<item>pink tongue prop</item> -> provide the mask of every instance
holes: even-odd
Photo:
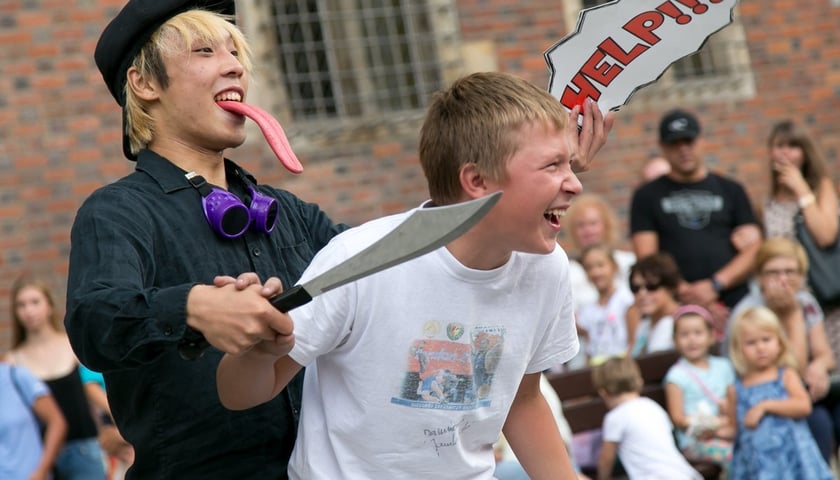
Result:
[[[230,112],[246,116],[255,122],[259,127],[264,137],[272,150],[284,167],[292,173],[298,174],[303,171],[303,167],[294,153],[282,128],[278,121],[265,111],[256,106],[234,101],[220,101],[216,103],[223,109]]]

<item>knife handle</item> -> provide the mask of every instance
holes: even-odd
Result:
[[[275,308],[284,313],[311,301],[312,297],[301,285],[297,285],[292,288],[270,298],[269,301]],[[189,340],[191,341],[182,341],[178,346],[178,351],[181,357],[185,360],[194,360],[201,357],[205,351],[210,345],[202,335],[200,338]]]
[[[285,291],[280,294],[270,298],[269,300],[272,305],[283,313],[286,313],[295,308],[310,302],[312,298],[308,292],[301,285],[297,285]]]

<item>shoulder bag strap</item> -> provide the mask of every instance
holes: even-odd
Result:
[[[678,366],[684,370],[700,387],[709,399],[713,401],[716,406],[720,403],[720,398],[716,395],[711,390],[699,377],[685,362],[683,359],[678,362]]]

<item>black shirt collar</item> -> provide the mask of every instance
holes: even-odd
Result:
[[[167,159],[148,149],[144,149],[139,152],[135,169],[148,175],[159,185],[163,192],[168,193],[187,188],[192,188],[185,176],[187,172],[176,165]],[[257,184],[256,179],[248,172],[229,159],[224,158],[226,173],[229,177],[228,180],[236,177],[236,172],[248,178],[253,184]]]

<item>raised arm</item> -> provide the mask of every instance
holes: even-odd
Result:
[[[614,123],[615,117],[611,111],[605,117],[595,102],[588,98],[583,106],[575,106],[570,113],[569,125],[570,137],[577,140],[577,145],[573,148],[571,161],[573,172],[578,173],[588,171],[595,156],[605,143]],[[577,121],[579,112],[583,114],[583,123],[579,131]]]

